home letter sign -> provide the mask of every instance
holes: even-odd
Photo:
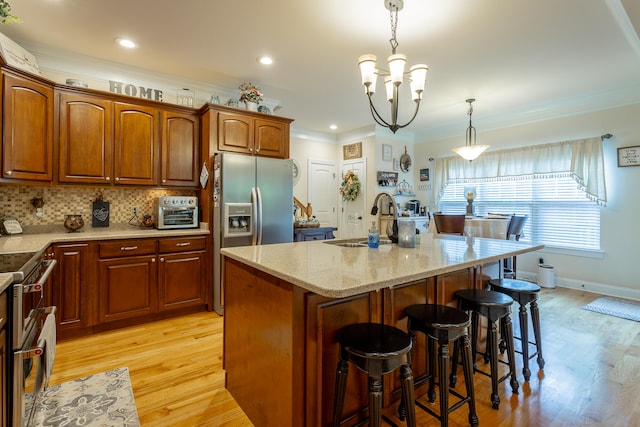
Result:
[[[137,86],[130,84],[125,84],[121,82],[113,81],[109,81],[110,88],[110,92],[114,93],[123,94],[130,96],[144,98],[151,100],[159,101],[163,101],[163,91],[156,89],[149,89],[141,86]]]

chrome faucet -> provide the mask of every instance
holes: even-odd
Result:
[[[393,243],[398,243],[398,231],[397,214],[398,210],[396,202],[394,198],[390,193],[386,192],[381,192],[375,197],[372,209],[371,210],[371,215],[377,215],[378,211],[378,202],[381,196],[385,195],[390,198],[393,208],[393,221],[391,222],[387,221],[387,226],[386,231],[387,235],[392,242]]]

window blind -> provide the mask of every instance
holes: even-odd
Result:
[[[474,204],[476,216],[491,213],[529,215],[521,241],[545,245],[551,247],[581,250],[600,250],[600,206],[589,198],[570,176],[525,176],[518,179],[498,178],[488,181],[484,180],[460,182],[449,182],[439,202],[440,210],[446,213],[466,213],[465,187],[472,186],[476,187],[476,198]]]

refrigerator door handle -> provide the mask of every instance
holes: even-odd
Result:
[[[251,238],[252,240],[251,244],[255,246],[258,244],[258,230],[259,226],[258,213],[258,202],[257,191],[256,187],[252,187],[251,191],[252,219],[252,234]]]
[[[263,210],[262,197],[260,187],[256,187],[257,199],[257,244],[260,245],[262,244],[263,228],[262,230],[263,224],[263,214],[262,216]]]

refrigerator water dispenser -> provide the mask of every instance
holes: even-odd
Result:
[[[252,212],[252,203],[224,203],[224,237],[238,237],[251,236],[253,231]]]

